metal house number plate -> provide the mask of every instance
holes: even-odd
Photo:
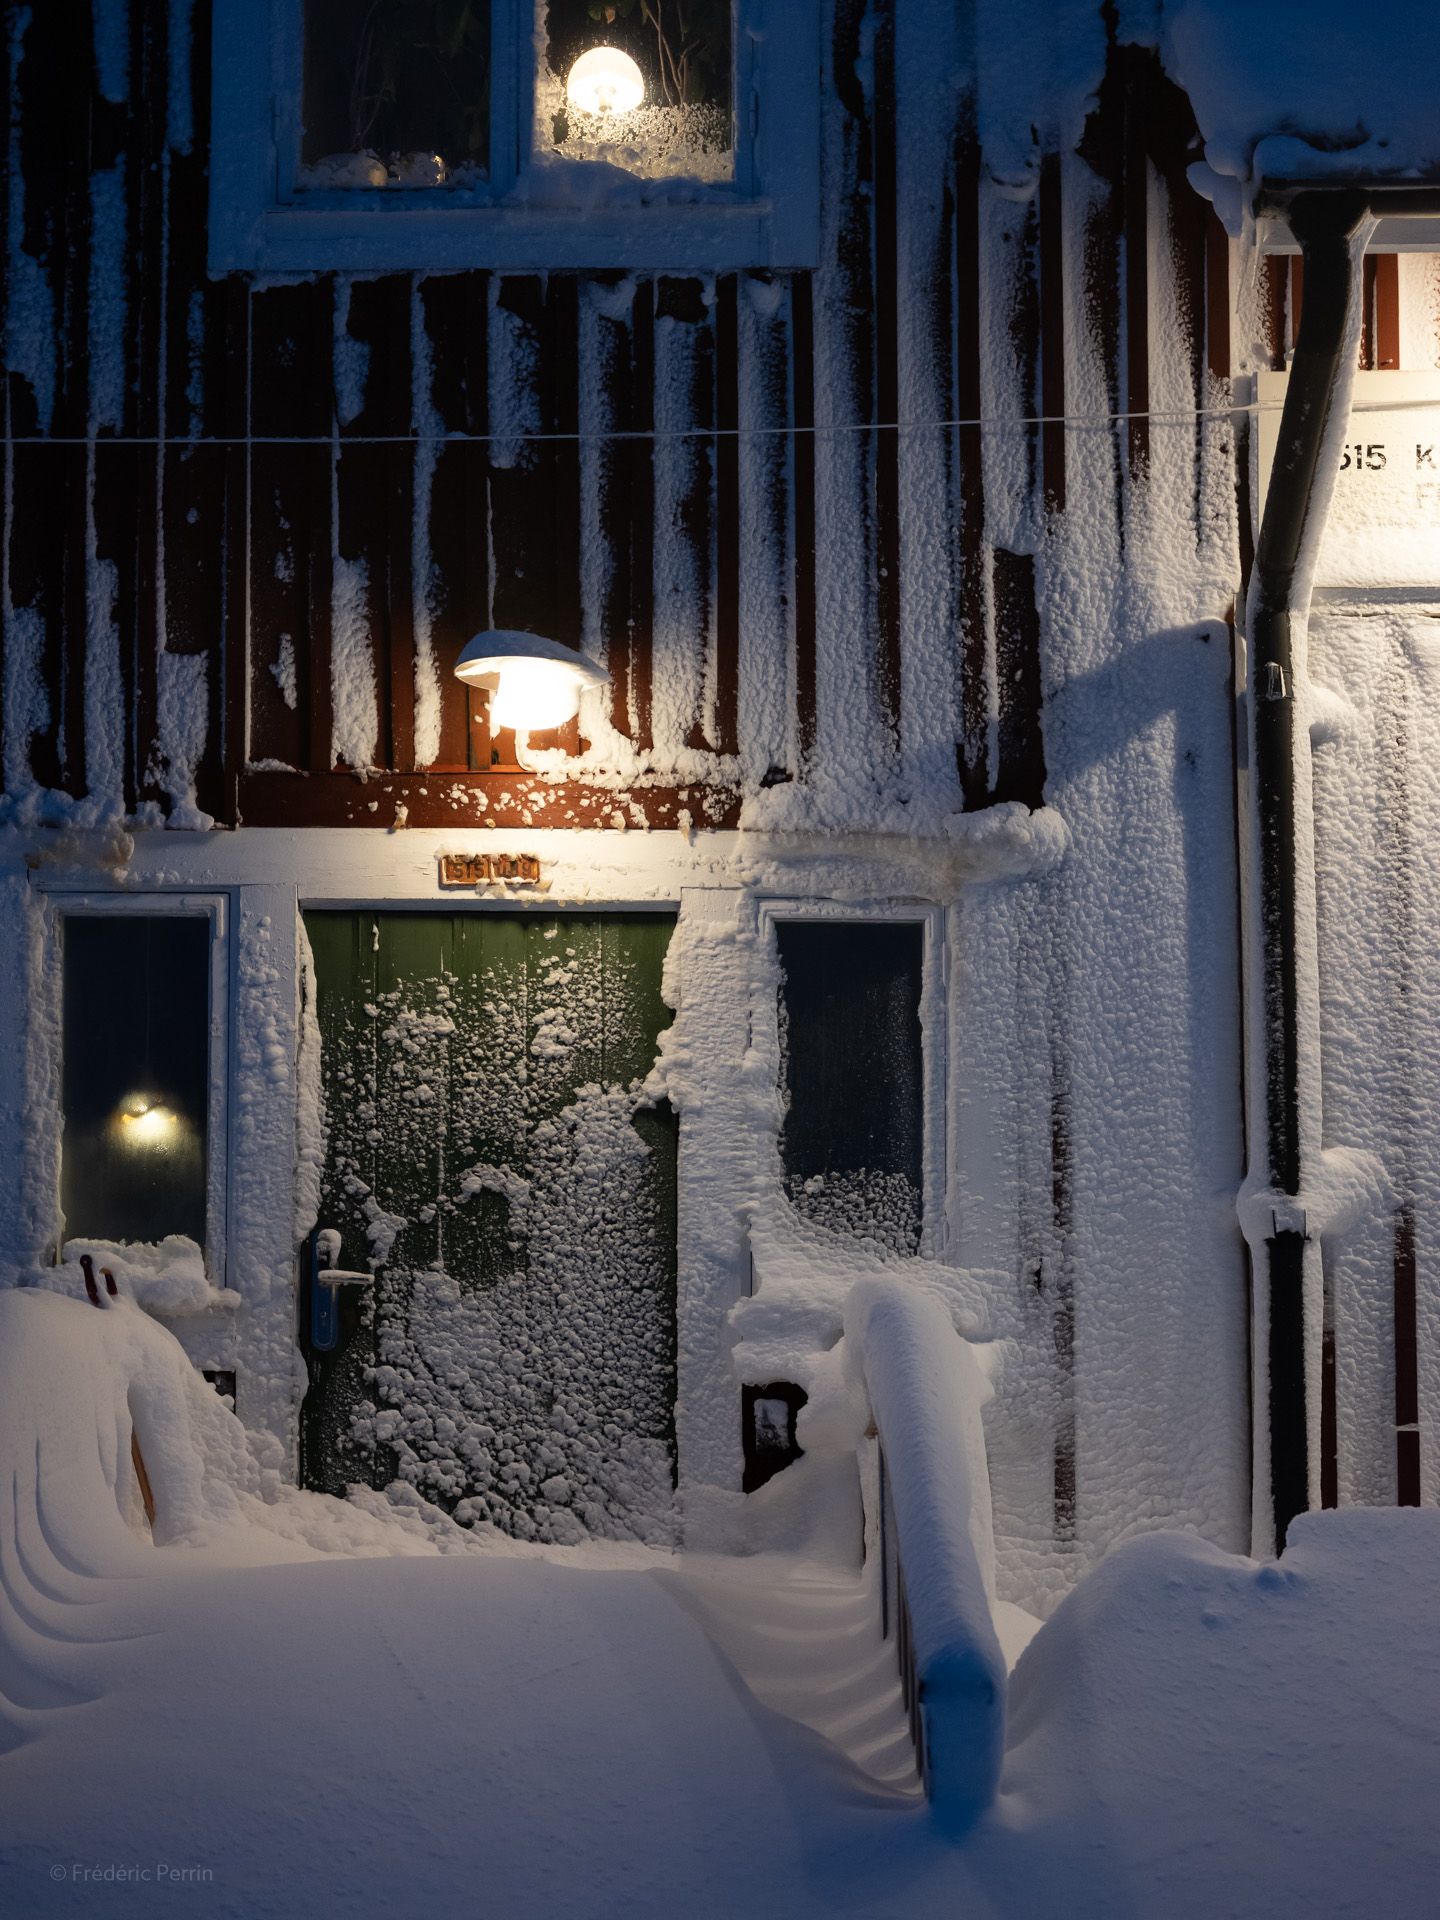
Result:
[[[540,862],[536,856],[478,853],[440,853],[439,858],[439,883],[442,887],[459,888],[494,884],[531,885],[538,883],[541,877]]]

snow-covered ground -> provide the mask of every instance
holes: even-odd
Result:
[[[625,1546],[542,1550],[373,1501],[367,1509],[282,1489],[248,1466],[237,1422],[189,1368],[173,1339],[123,1296],[107,1312],[37,1289],[0,1295],[0,1845],[11,1912],[151,1914],[182,1886],[191,1911],[254,1915],[518,1912],[543,1916],[928,1915],[1416,1915],[1433,1913],[1440,1844],[1431,1814],[1440,1792],[1440,1640],[1431,1599],[1440,1570],[1440,1512],[1360,1511],[1306,1517],[1279,1565],[1256,1565],[1183,1534],[1155,1535],[1117,1547],[1059,1608],[1022,1656],[1012,1678],[1008,1758],[998,1803],[963,1844],[945,1840],[899,1769],[877,1781],[817,1733],[827,1630],[853,1674],[866,1634],[860,1577],[801,1565],[726,1565]],[[153,1544],[136,1505],[128,1445],[131,1414],[149,1466],[157,1518]],[[753,1693],[719,1643],[748,1666],[743,1616],[752,1605],[771,1670]],[[789,1698],[774,1661],[788,1635],[797,1649]]]

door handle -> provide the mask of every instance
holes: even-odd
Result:
[[[319,1352],[332,1352],[338,1341],[338,1288],[344,1284],[367,1285],[373,1280],[373,1273],[343,1270],[336,1265],[341,1249],[341,1235],[337,1229],[316,1227],[311,1233],[308,1243],[309,1334],[311,1350]]]

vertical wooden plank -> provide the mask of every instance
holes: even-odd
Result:
[[[470,636],[491,624],[489,552],[488,345],[489,285],[483,272],[426,278],[420,282],[419,297],[429,356],[429,421],[437,433],[462,436],[446,442],[436,454],[430,481],[429,546],[432,572],[431,647],[440,693],[440,730],[436,770],[489,768],[490,749],[485,700],[453,677],[455,659]]]
[[[332,293],[324,280],[256,291],[249,304],[249,416],[248,589],[252,654],[248,664],[249,737],[245,751],[250,763],[278,762],[320,774],[331,766],[331,455],[327,441],[332,429]]]
[[[77,463],[73,450],[24,443],[54,430],[56,398],[62,384],[60,315],[65,287],[63,239],[66,116],[45,80],[55,72],[57,8],[46,21],[32,9],[7,20],[8,57],[3,102],[8,179],[0,203],[9,276],[5,291],[7,328],[4,602],[9,622],[3,683],[6,788],[59,788],[63,781],[61,700],[68,473]]]
[[[545,326],[545,409],[542,428],[549,438],[545,456],[548,495],[551,500],[548,632],[566,644],[579,647],[581,634],[580,539],[579,387],[583,374],[579,352],[579,283],[575,274],[549,275],[546,285]]]
[[[631,736],[637,748],[647,751],[653,747],[655,592],[655,478],[651,444],[646,437],[655,429],[655,339],[656,285],[652,279],[637,284],[633,324],[633,348],[628,469],[633,511],[631,522],[630,709]]]
[[[59,752],[66,791],[78,797],[87,791],[85,712],[87,619],[86,558],[90,534],[88,509],[88,450],[61,453],[67,483],[63,543],[67,558],[62,627]],[[92,144],[91,91],[79,84],[60,90],[61,157],[55,186],[57,220],[56,257],[63,264],[56,317],[58,334],[65,340],[82,344],[87,324],[91,242],[89,184]],[[47,37],[31,41],[31,57],[54,73],[89,74],[94,63],[91,9],[79,7],[70,19],[62,8],[41,9],[31,26]],[[85,440],[89,421],[89,362],[83,349],[61,352],[54,432],[66,441]]]
[[[955,198],[955,407],[960,424],[956,438],[956,497],[961,643],[961,737],[957,745],[957,763],[965,809],[974,810],[990,803],[990,721],[983,445],[982,429],[980,184],[981,170],[978,136],[967,126],[957,146]],[[1018,343],[1023,357],[1034,353],[1033,341],[1023,337]]]
[[[1041,345],[1041,455],[1044,502],[1047,512],[1063,512],[1066,502],[1065,437],[1064,419],[1066,410],[1064,245],[1061,165],[1059,154],[1046,154],[1042,160],[1039,191],[1040,321]]]
[[[996,772],[993,793],[994,802],[1018,800],[1035,809],[1043,804],[1046,773],[1042,728],[1041,633],[1033,556],[995,549],[993,557],[995,610],[996,678],[1000,696]]]
[[[1194,533],[1197,543],[1203,538],[1204,450],[1207,429],[1201,417],[1211,400],[1206,360],[1223,344],[1225,362],[1220,377],[1228,376],[1228,246],[1213,262],[1210,231],[1214,210],[1195,192],[1187,176],[1195,131],[1187,101],[1150,58],[1143,67],[1145,141],[1139,164],[1154,163],[1169,239],[1167,266],[1181,335],[1179,343],[1188,371],[1188,397],[1196,412],[1194,483],[1191,496]],[[1211,314],[1213,267],[1224,267],[1220,317]],[[1212,321],[1225,327],[1224,343],[1209,338]],[[1136,242],[1127,236],[1127,250]]]
[[[882,67],[888,67],[893,87],[893,53],[877,63],[879,41],[893,32],[893,8],[840,0],[835,9],[829,68],[834,98],[826,107],[827,202],[821,233],[828,258],[815,277],[816,509],[821,541],[817,557],[817,739],[822,753],[850,764],[890,768],[899,748],[893,651],[883,632],[880,478],[879,386],[882,364],[876,341],[883,324],[877,280],[878,167],[892,166],[889,194],[893,214],[893,153],[880,157],[876,111]],[[843,525],[846,538],[829,537]]]
[[[333,584],[332,682],[339,697],[338,676],[359,681],[374,679],[374,714],[357,707],[346,759],[362,763],[367,741],[375,765],[410,770],[414,763],[414,665],[411,629],[411,450],[403,443],[411,418],[409,281],[401,275],[369,281],[336,282],[334,379],[338,436],[334,475],[336,580]]]
[[[796,736],[801,777],[815,749],[817,722],[817,630],[815,388],[813,283],[809,273],[796,274],[792,289],[791,402],[792,432],[790,493],[794,559]]]
[[[549,535],[544,462],[536,437],[544,430],[543,358],[546,317],[544,282],[537,276],[506,274],[495,281],[490,330],[490,405],[492,441],[490,453],[491,542],[494,566],[492,615],[496,626],[545,633],[549,623]]]
[[[555,1121],[573,1101],[580,1086],[602,1084],[606,1078],[603,1017],[604,925],[597,915],[560,915],[526,920],[526,973],[530,1047],[528,1117],[535,1126]]]
[[[1150,232],[1148,130],[1149,65],[1144,55],[1136,57],[1138,49],[1124,50],[1124,144],[1122,162],[1123,279],[1125,327],[1125,391],[1127,466],[1132,481],[1144,476],[1149,465],[1149,240]]]
[[[732,273],[717,282],[715,329],[715,422],[717,433],[713,455],[715,478],[715,665],[712,728],[712,743],[717,753],[731,755],[738,753],[738,707],[740,691],[740,491],[739,398],[738,281]]]
[[[249,754],[249,695],[251,660],[251,569],[252,457],[250,440],[251,290],[238,276],[227,284],[207,334],[204,355],[207,366],[214,367],[217,348],[220,365],[206,377],[216,394],[213,417],[224,442],[222,454],[223,469],[220,638],[223,699],[220,749],[221,791],[216,812],[226,823],[240,825],[239,784]],[[297,740],[295,765],[301,764]]]
[[[61,7],[8,9],[5,99],[0,104],[5,126],[6,184],[0,203],[8,262],[14,262],[4,298],[12,318],[6,350],[12,388],[12,434],[26,437],[54,430],[56,402],[68,377],[61,320],[65,310],[67,179],[78,162],[83,168],[88,137],[88,101],[80,85],[58,92],[52,78],[81,53]],[[79,156],[70,151],[69,142],[77,136],[83,141]]]
[[[1261,338],[1270,369],[1278,371],[1284,369],[1287,344],[1287,312],[1290,278],[1290,261],[1284,255],[1263,256],[1259,264],[1259,302]]]
[[[1376,256],[1366,253],[1361,264],[1361,329],[1358,360],[1360,369],[1374,369],[1376,365]]]
[[[159,128],[164,247],[158,337],[163,345],[157,406],[163,425],[159,550],[163,558],[163,595],[157,625],[165,654],[184,657],[184,664],[156,667],[168,682],[164,692],[176,734],[165,743],[180,755],[179,765],[161,770],[171,791],[193,778],[196,805],[213,818],[234,821],[235,787],[225,760],[230,728],[228,601],[231,584],[244,578],[216,560],[227,550],[228,447],[194,443],[244,433],[243,397],[248,361],[232,358],[227,339],[239,286],[209,280],[207,250],[210,47],[207,15],[194,17],[186,67],[175,58],[167,41],[163,75],[157,63],[151,84],[165,104],[164,126]]]
[[[1335,1328],[1333,1324],[1333,1308],[1327,1285],[1325,1308],[1326,1318],[1322,1336],[1321,1407],[1321,1507],[1334,1510],[1339,1503],[1337,1371]]]
[[[548,487],[549,459],[539,436],[546,426],[545,367],[547,312],[545,282],[537,275],[505,274],[492,280],[488,366],[491,432],[489,484],[490,546],[493,561],[492,614],[494,626],[548,634],[554,605],[551,589],[552,533]],[[515,765],[514,736],[502,731],[491,740],[494,764]]]
[[[162,386],[166,353],[168,253],[167,208],[169,157],[165,141],[165,110],[168,91],[168,16],[153,15],[141,5],[129,8],[129,118],[126,181],[129,296],[127,304],[126,381],[131,398],[128,431],[153,443],[135,448],[130,463],[134,584],[123,648],[128,663],[126,712],[131,724],[129,791],[137,803],[161,801],[158,777],[158,657],[165,635],[163,520],[164,452],[157,442],[165,418]]]
[[[376,960],[370,914],[324,912],[305,915],[305,927],[312,954],[328,1127],[318,1223],[341,1232],[338,1266],[350,1271],[366,1272],[371,1251],[363,1202],[375,1185],[375,1020],[364,1009],[375,1002]],[[331,1354],[306,1352],[311,1386],[301,1413],[301,1478],[306,1486],[342,1495],[347,1484],[380,1479],[371,1453],[357,1446],[351,1423],[369,1394],[365,1371],[375,1363],[373,1292],[348,1289],[340,1296],[340,1342]],[[302,1344],[309,1329],[302,1323]]]
[[[5,600],[12,619],[6,635],[5,691],[6,787],[13,795],[26,776],[40,789],[61,789],[66,781],[61,755],[63,716],[60,704],[62,647],[67,564],[63,541],[70,473],[77,464],[71,450],[21,440],[10,441],[6,507]],[[12,407],[16,381],[7,383],[6,404]]]
[[[794,578],[790,485],[794,434],[790,405],[790,284],[783,276],[759,273],[743,277],[738,286],[737,417],[740,436],[736,454],[739,523],[735,549],[736,635],[735,743],[747,787],[783,785],[792,778],[795,763]],[[722,594],[727,568],[721,567]]]
[[[1230,238],[1211,207],[1205,212],[1206,305],[1205,333],[1208,368],[1213,377],[1227,380],[1231,374],[1231,325],[1232,299],[1230,281]]]
[[[465,1291],[486,1290],[525,1273],[526,1250],[521,1207],[503,1192],[475,1184],[485,1169],[507,1168],[524,1180],[529,1170],[526,1087],[531,1033],[526,964],[526,922],[516,915],[456,914],[452,923],[450,996],[457,1033],[449,1049],[447,1198],[441,1214],[441,1255],[445,1269]]]
[[[444,1124],[451,1038],[447,975],[453,971],[452,916],[444,913],[392,912],[368,916],[379,930],[375,957],[375,1098],[374,1127],[378,1144],[374,1188],[379,1205],[402,1222],[383,1264],[395,1274],[432,1266],[439,1254],[439,1197],[446,1184],[447,1129]]]
[[[1106,14],[1108,42],[1105,73],[1076,151],[1094,177],[1082,219],[1078,305],[1080,322],[1103,378],[1102,405],[1113,420],[1124,406],[1124,358],[1130,320],[1125,305],[1125,172],[1130,64],[1115,44],[1115,16]],[[1120,450],[1127,437],[1116,431],[1110,437],[1115,523],[1123,545],[1125,522],[1125,466]]]
[[[652,726],[657,754],[672,762],[685,749],[706,751],[711,745],[716,684],[715,625],[715,448],[710,436],[715,423],[715,349],[713,295],[708,284],[695,277],[662,276],[657,282],[655,323],[654,574]]]
[[[1421,1502],[1421,1472],[1416,1249],[1414,1206],[1407,1200],[1397,1215],[1395,1226],[1393,1300],[1395,1371],[1394,1417],[1396,1433],[1396,1503],[1402,1506],[1418,1506]]]
[[[895,26],[893,0],[875,7],[873,34],[873,97],[871,102],[873,194],[874,404],[875,423],[874,516],[875,672],[880,711],[889,728],[898,735],[901,697],[901,578],[899,392],[899,297],[897,243],[897,205]]]
[[[608,699],[611,728],[622,737],[632,734],[632,508],[627,483],[634,452],[623,434],[632,411],[634,282],[618,275],[589,276],[582,291],[579,352],[589,372],[577,395],[581,469],[581,618],[585,649],[603,659],[612,678]]]
[[[1075,1394],[1075,1278],[1068,1249],[1073,1237],[1073,1174],[1072,1170],[1070,1068],[1057,1016],[1053,1015],[1050,1035],[1051,1073],[1050,1132],[1053,1234],[1054,1253],[1048,1270],[1042,1268],[1041,1279],[1050,1307],[1054,1361],[1058,1388],[1053,1453],[1053,1503],[1055,1538],[1061,1546],[1070,1546],[1076,1540],[1078,1520],[1077,1416]]]
[[[1375,344],[1374,365],[1380,369],[1398,369],[1400,365],[1400,326],[1398,258],[1394,253],[1371,256],[1374,267],[1374,308]]]
[[[581,473],[579,439],[579,390],[582,373],[579,354],[579,283],[574,274],[548,276],[545,293],[544,431],[548,438],[542,456],[550,523],[549,607],[543,632],[578,649],[582,644],[581,571]],[[531,736],[535,745],[575,753],[579,745],[578,717],[557,728]]]
[[[661,991],[665,959],[675,925],[672,917],[654,914],[608,915],[599,923],[603,986],[600,1009],[602,1058],[601,1075],[605,1084],[624,1087],[645,1079],[654,1067],[659,1035],[673,1023],[673,1013],[664,1002]]]

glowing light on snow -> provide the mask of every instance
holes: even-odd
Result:
[[[122,1143],[138,1148],[157,1148],[172,1142],[180,1128],[179,1117],[162,1103],[143,1093],[136,1093],[126,1097],[117,1110],[117,1120]]]
[[[583,654],[556,641],[525,632],[490,631],[476,635],[462,651],[454,669],[457,679],[489,691],[491,726],[526,733],[558,727],[575,714],[585,687],[609,684],[609,675]]]
[[[576,60],[567,77],[566,90],[569,104],[578,111],[591,114],[624,113],[639,107],[644,100],[644,82],[640,68],[629,55],[614,47],[600,46],[588,50]]]

